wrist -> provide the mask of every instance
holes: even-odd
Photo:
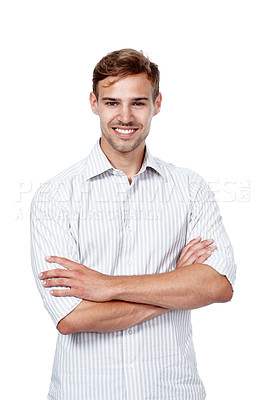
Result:
[[[120,296],[121,292],[121,277],[119,276],[108,276],[108,283],[106,287],[107,301],[116,300],[120,300],[119,294]]]
[[[128,291],[124,288],[126,288],[126,282],[129,277],[125,276],[112,276],[110,277],[108,293],[110,297],[110,300],[117,300],[126,301],[124,297],[125,293],[129,293],[129,289]],[[129,286],[128,284],[127,287]]]

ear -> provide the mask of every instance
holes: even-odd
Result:
[[[154,106],[154,114],[153,114],[154,116],[158,114],[160,112],[162,100],[162,95],[159,91],[159,93],[155,101]]]
[[[90,100],[91,108],[94,114],[99,115],[98,108],[98,104],[96,96],[92,91],[90,94]]]

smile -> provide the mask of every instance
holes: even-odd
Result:
[[[129,129],[125,130],[125,129],[114,128],[115,131],[121,134],[130,134],[134,133],[137,129]]]
[[[113,129],[119,138],[120,137],[122,139],[128,139],[132,137],[138,130],[138,128],[123,129],[121,128],[115,127]]]

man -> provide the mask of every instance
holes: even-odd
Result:
[[[159,88],[159,73],[157,65],[149,61],[143,54],[131,49],[124,49],[109,54],[96,65],[93,76],[93,91],[90,95],[91,110],[100,117],[101,136],[88,158],[67,169],[40,188],[33,199],[31,212],[32,262],[37,285],[47,309],[59,332],[50,389],[48,398],[68,400],[168,399],[197,400],[205,398],[205,391],[197,371],[191,331],[190,310],[216,302],[228,302],[232,297],[232,288],[235,278],[235,268],[232,249],[212,193],[202,178],[190,170],[176,167],[153,157],[145,145],[152,119],[160,110],[162,98]]]

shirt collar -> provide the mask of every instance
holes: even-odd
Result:
[[[100,146],[100,139],[98,139],[97,142],[92,149],[87,159],[87,165],[86,180],[87,180],[103,173],[108,170],[114,169],[112,165],[103,152]]]
[[[87,161],[88,161],[87,165],[86,180],[90,179],[105,172],[109,170],[114,170],[114,168],[102,150],[100,146],[100,139],[98,139],[96,144],[92,149],[88,157]],[[145,154],[141,169],[137,174],[143,173],[148,167],[151,168],[161,175],[164,178],[166,178],[164,172],[159,165],[156,160],[151,154],[149,150],[146,145]]]
[[[155,171],[165,179],[166,179],[166,176],[160,165],[157,161],[151,154],[147,146],[146,144],[144,160],[143,161],[142,166],[138,174],[139,174],[145,171],[148,167],[154,170]]]

